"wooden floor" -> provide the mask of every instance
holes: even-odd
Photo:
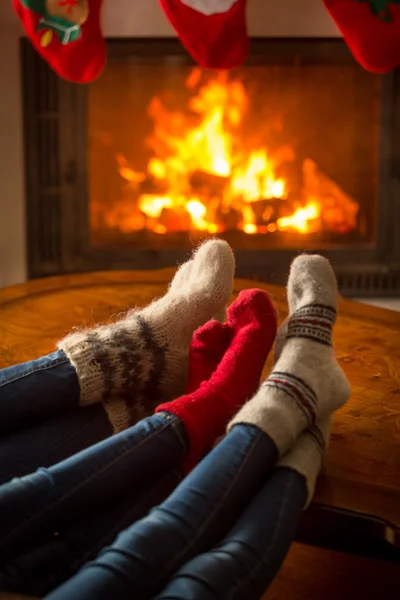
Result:
[[[385,600],[400,598],[400,565],[377,561],[306,546],[294,543],[281,570],[268,591],[264,596],[262,600]]]

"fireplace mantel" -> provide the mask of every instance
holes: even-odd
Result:
[[[320,0],[281,0],[278,5],[270,0],[249,0],[248,9],[248,25],[250,34],[254,37],[338,37],[339,33],[333,21]],[[145,2],[141,0],[106,0],[103,11],[103,26],[104,34],[109,37],[156,37],[173,36],[174,33],[160,7],[158,0],[149,0]]]

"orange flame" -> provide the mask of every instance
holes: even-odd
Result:
[[[304,188],[300,198],[292,199],[288,180],[279,174],[281,165],[294,159],[293,149],[286,147],[273,154],[264,146],[245,151],[240,129],[249,107],[249,99],[241,82],[236,80],[230,81],[224,73],[202,84],[203,71],[195,67],[186,81],[186,87],[193,92],[185,112],[174,112],[165,108],[160,98],[154,97],[149,104],[148,113],[154,124],[153,133],[146,142],[153,154],[143,174],[129,167],[126,158],[119,154],[117,158],[119,173],[136,194],[137,219],[129,218],[132,230],[144,227],[160,234],[185,229],[194,229],[215,233],[230,229],[238,229],[247,234],[268,233],[287,230],[305,234],[316,231],[329,224],[338,231],[347,231],[355,227],[358,205],[335,184],[320,172],[312,160],[303,161]]]

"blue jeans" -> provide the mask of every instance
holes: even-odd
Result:
[[[54,464],[111,435],[112,429],[106,414],[101,404],[84,408],[79,406],[80,389],[76,373],[63,351],[59,351],[30,362],[8,368],[0,371],[0,484],[14,477],[30,473],[38,468]]]
[[[110,547],[104,549],[94,561],[88,564],[76,575],[46,597],[52,600],[76,600],[147,599],[158,593],[163,598],[162,587],[167,584],[166,597],[204,600],[216,597],[207,582],[210,575],[215,591],[224,587],[224,593],[235,593],[238,585],[235,570],[237,563],[243,562],[241,574],[249,579],[254,595],[245,595],[246,599],[259,597],[258,593],[275,574],[293,538],[298,521],[306,499],[306,485],[302,477],[288,469],[278,470],[269,478],[277,458],[277,450],[271,439],[254,426],[238,425],[229,434],[182,482],[169,497],[146,516],[121,533]],[[229,576],[227,587],[219,580],[218,569],[209,569],[215,558],[226,555],[224,567]],[[202,590],[198,588],[197,573],[204,573]],[[193,596],[188,591],[188,585],[193,586]]]
[[[132,523],[146,515],[150,509],[164,500],[182,478],[181,466],[188,450],[185,427],[175,416],[161,413],[141,421],[135,426],[54,466],[5,484],[0,489],[0,590],[37,595],[45,594],[74,574],[87,561],[94,558],[104,546],[113,542],[116,535]]]
[[[164,589],[156,596],[156,600],[258,600],[265,592],[276,575],[288,551],[296,532],[307,497],[307,492],[304,478],[292,469],[277,468],[223,540],[211,550],[197,556],[182,567],[171,579]]]
[[[159,598],[215,598],[219,592],[226,598],[258,598],[258,590],[264,590],[278,568],[293,537],[306,496],[305,482],[296,472],[281,468],[270,474],[278,456],[273,441],[253,426],[237,426],[227,437],[161,505],[162,500],[174,489],[181,476],[179,467],[188,450],[183,424],[173,415],[158,414],[141,422],[129,430],[95,445],[56,465],[20,479],[16,479],[0,487],[0,590],[42,595],[61,600],[65,598],[108,598],[110,593],[119,599],[127,597],[148,598],[159,592]],[[60,416],[60,426],[74,401],[78,405],[79,393],[75,372],[57,352],[36,364],[33,373],[42,383],[26,390],[28,399],[37,401],[34,413],[38,420],[51,413]],[[53,390],[58,402],[54,404],[50,395],[39,394],[44,380],[41,371],[47,359],[50,373],[58,373],[62,367],[73,394],[57,393],[57,383]],[[14,395],[20,410],[10,409],[9,426],[22,431],[26,396]],[[3,378],[5,371],[0,374],[0,385],[12,391],[31,377],[32,373]],[[96,558],[97,552],[107,544],[111,544]],[[74,576],[81,566],[93,559],[90,563]],[[5,408],[9,397],[2,395]],[[146,518],[149,509],[160,503]]]

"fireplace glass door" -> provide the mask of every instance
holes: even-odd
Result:
[[[290,262],[299,251],[319,251],[333,262],[342,293],[349,295],[392,295],[400,291],[400,148],[400,70],[381,77],[362,70],[341,39],[254,39],[246,65],[229,73],[199,69],[177,39],[107,39],[108,63],[102,75],[90,85],[75,85],[58,78],[25,39],[21,45],[24,94],[28,260],[30,277],[94,270],[121,269],[145,270],[172,267],[186,259],[195,245],[211,235],[226,239],[235,250],[236,275],[282,285],[286,283]]]
[[[87,150],[90,238],[93,247],[188,248],[207,235],[219,235],[239,249],[297,248],[301,249],[372,243],[375,239],[379,136],[380,78],[362,71],[356,64],[321,64],[309,61],[256,61],[229,73],[201,70],[183,56],[161,55],[155,56],[132,56],[110,59],[104,74],[87,89]]]

